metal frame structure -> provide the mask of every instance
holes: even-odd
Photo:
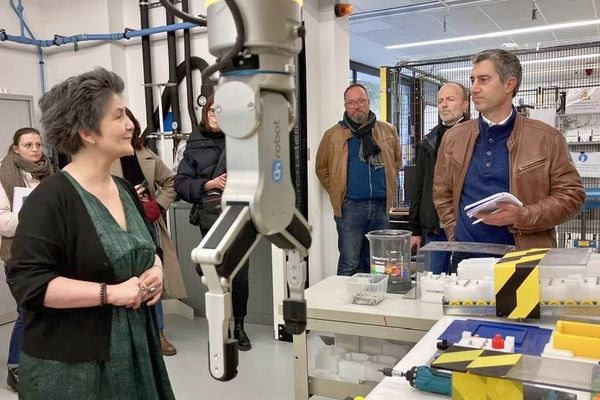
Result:
[[[438,123],[436,103],[436,94],[441,85],[448,82],[459,82],[469,89],[472,55],[400,63],[388,69],[391,76],[390,87],[390,103],[388,119],[398,130],[401,140],[404,163],[408,165],[414,164],[416,146],[428,131]],[[563,119],[568,118],[564,111],[564,93],[567,89],[600,87],[600,42],[589,43],[548,48],[539,50],[533,49],[515,51],[523,66],[523,78],[520,90],[514,100],[514,106],[529,106],[533,108],[556,108],[556,125],[559,130],[565,126]],[[600,240],[600,211],[596,208],[585,208],[577,217],[559,227],[557,238],[560,247],[572,247],[575,239]],[[600,152],[600,143],[583,138],[580,142],[568,143],[572,152]],[[583,177],[585,188],[600,188],[600,178],[591,178]],[[596,129],[600,130],[600,118],[592,118]],[[470,113],[474,118],[478,114],[471,103]],[[402,201],[400,192],[397,201]]]

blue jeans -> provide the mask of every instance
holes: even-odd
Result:
[[[24,316],[22,307],[18,304],[17,309],[18,316],[13,328],[11,337],[10,341],[8,359],[7,363],[9,367],[14,367],[18,366],[19,362],[19,356],[21,351],[24,327],[24,322],[23,318]]]
[[[334,217],[338,234],[338,246],[340,255],[338,263],[337,275],[350,276],[356,273],[370,273],[370,260],[369,243],[365,235],[369,232],[375,230],[388,229],[389,223],[389,218],[387,213],[385,200],[361,200],[363,201],[345,199],[342,208],[342,217]]]
[[[433,252],[429,252],[429,270],[435,274],[450,273],[450,266],[451,252],[431,251]],[[441,229],[437,234],[432,232],[424,234],[424,241],[423,246],[431,242],[447,241],[447,237],[445,233],[445,230]]]

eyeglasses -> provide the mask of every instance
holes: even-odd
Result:
[[[215,115],[215,108],[209,108],[207,113],[209,113],[207,114],[214,117]]]
[[[348,107],[352,108],[357,106],[361,107],[367,104],[368,99],[364,98],[360,98],[362,99],[348,101],[344,103],[346,107]]]
[[[19,146],[21,146],[27,149],[31,149],[35,147],[36,149],[40,149],[42,146],[42,144],[40,143],[27,143],[23,144],[19,144]]]

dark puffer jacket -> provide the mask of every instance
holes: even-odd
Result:
[[[201,195],[206,182],[212,179],[222,151],[224,151],[224,135],[221,133],[211,133],[195,128],[189,138],[175,177],[175,187],[180,198],[190,203],[199,203],[201,199]],[[223,171],[217,171],[216,177],[225,172],[224,168],[225,164],[223,161]]]
[[[451,128],[440,123],[429,132],[417,146],[413,198],[410,199],[409,220],[412,233],[416,236],[431,233],[438,233],[440,226],[440,221],[433,202],[433,179],[438,147],[445,132]],[[457,123],[461,123],[469,119],[466,116]]]

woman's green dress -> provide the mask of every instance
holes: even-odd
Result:
[[[175,398],[173,394],[161,351],[158,330],[153,317],[153,308],[143,305],[137,310],[122,307],[113,307],[110,347],[110,360],[105,362],[83,362],[71,363],[35,358],[22,353],[20,360],[20,375],[19,398],[25,400],[131,400],[166,400]],[[105,206],[93,195],[85,190],[67,173],[63,172],[78,191],[86,207],[113,268],[117,280],[121,282],[142,274],[154,262],[155,248],[148,230],[129,192],[116,181],[126,216],[127,228],[126,232],[119,226]]]

